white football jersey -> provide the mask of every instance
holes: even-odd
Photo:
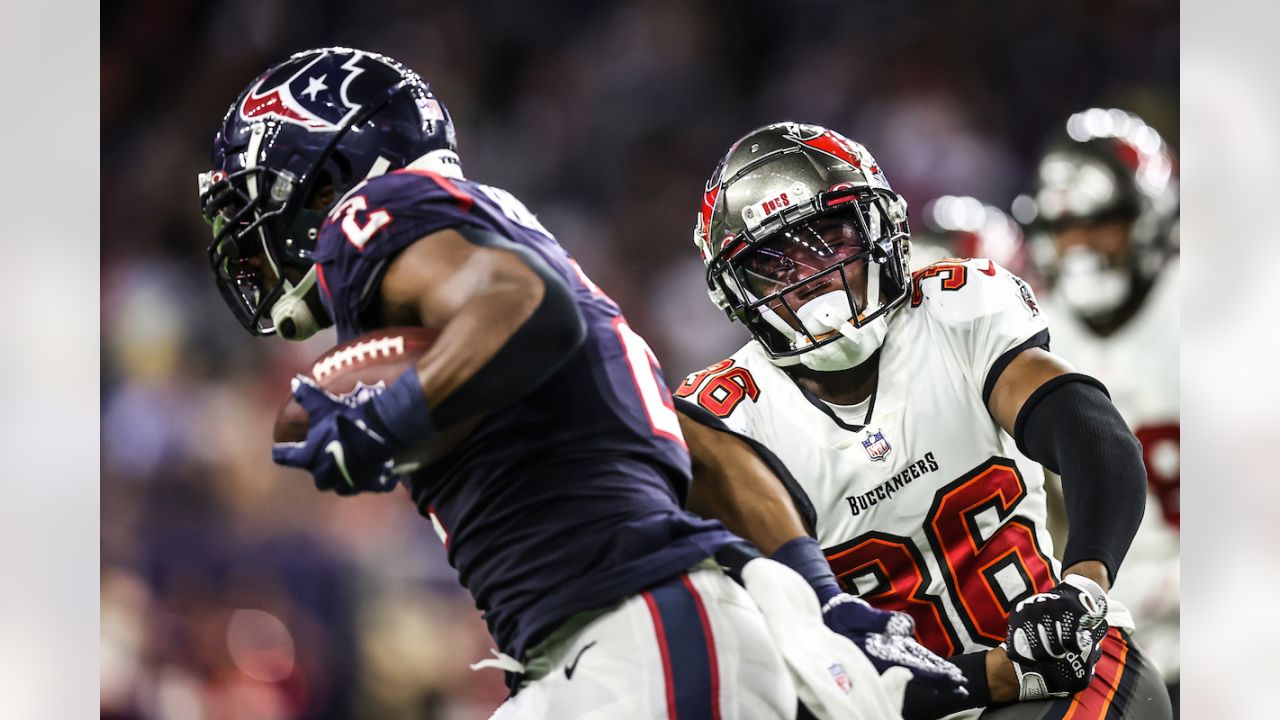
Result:
[[[1162,270],[1140,310],[1122,328],[1106,338],[1095,335],[1077,317],[1050,298],[1045,310],[1052,324],[1053,350],[1079,370],[1097,378],[1107,386],[1114,404],[1142,443],[1150,490],[1144,518],[1110,594],[1128,606],[1137,625],[1135,638],[1166,679],[1176,679],[1179,671],[1179,486],[1179,326],[1178,261],[1174,259]]]
[[[881,351],[878,389],[860,406],[835,407],[805,392],[753,340],[727,360],[688,377],[675,393],[719,416],[729,429],[757,440],[781,459],[813,504],[817,539],[843,585],[879,607],[907,612],[915,619],[920,641],[943,656],[990,648],[1005,639],[1008,613],[1018,600],[1056,585],[1060,570],[1046,525],[1046,499],[1042,467],[1026,458],[990,415],[983,393],[993,366],[1002,369],[1018,348],[1046,343],[1046,321],[1028,285],[988,259],[946,260],[915,272],[914,295],[890,314],[888,332]],[[1132,625],[1122,607],[1108,619],[1125,628]]]

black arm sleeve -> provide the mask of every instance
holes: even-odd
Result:
[[[1086,559],[1103,562],[1113,583],[1144,514],[1147,483],[1140,445],[1112,403],[1103,385],[1092,377],[1072,373],[1053,378],[1034,391],[1021,408],[1015,423],[1014,437],[1021,452],[1061,476],[1068,519],[1068,539],[1062,560],[1065,567]]]
[[[461,226],[455,229],[470,241],[482,246],[499,248],[515,253],[539,276],[544,286],[543,298],[532,314],[483,367],[431,410],[436,427],[446,427],[462,419],[506,406],[530,392],[557,371],[581,345],[586,338],[586,325],[571,287],[532,251],[492,232],[468,226]]]

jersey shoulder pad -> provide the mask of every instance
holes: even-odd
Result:
[[[762,394],[760,384],[751,368],[744,349],[733,356],[687,375],[674,391],[674,395],[699,406],[721,420],[731,430],[741,433],[747,433],[756,404]]]
[[[465,181],[451,179],[430,171],[405,169],[368,179],[356,185],[341,198],[326,215],[317,243],[316,259],[323,263],[347,251],[377,257],[389,255],[428,234],[453,226],[479,223],[471,211],[475,201]]]
[[[444,229],[468,224],[486,228],[490,227],[472,210],[474,202],[469,183],[425,171],[402,170],[368,179],[356,185],[341,198],[327,214],[320,230],[314,255],[323,299],[342,338],[353,337],[363,330],[358,319],[374,296],[386,269],[399,252],[426,236]]]
[[[912,273],[911,308],[921,310],[944,325],[967,325],[979,320],[1009,314],[1018,318],[1025,318],[1029,324],[1044,324],[1040,307],[1029,285],[1005,268],[986,258],[967,258],[963,259],[944,259]]]
[[[945,260],[914,272],[910,313],[914,314],[936,330],[937,342],[947,346],[985,401],[1003,368],[1020,352],[1032,347],[1049,347],[1049,333],[1045,317],[1030,287],[1018,277],[987,258]]]

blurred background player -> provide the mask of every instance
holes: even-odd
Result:
[[[1014,219],[998,208],[973,197],[945,195],[927,202],[921,212],[912,212],[911,267],[913,272],[947,258],[989,258],[1028,283],[1036,293],[1042,292],[1042,283],[1029,255],[1022,229]]]
[[[1149,485],[1146,514],[1113,592],[1135,615],[1136,637],[1167,680],[1176,708],[1179,672],[1179,398],[1178,193],[1176,160],[1159,134],[1136,115],[1119,109],[1092,108],[1072,115],[1051,139],[1037,166],[1034,193],[1015,200],[1013,210],[1028,227],[1034,259],[1052,287],[1043,300],[1052,332],[1053,349],[1078,368],[1099,378],[1142,445]]]

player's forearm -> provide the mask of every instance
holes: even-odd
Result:
[[[380,395],[376,409],[383,428],[402,448],[458,421],[485,414],[517,401],[539,386],[571,357],[586,336],[586,326],[569,282],[531,250],[493,233],[468,226],[431,233],[398,253],[385,270],[378,290],[379,304],[374,308],[383,324],[418,324],[441,331],[438,339],[416,365]]]
[[[993,703],[1013,702],[1019,700],[1019,686],[1016,672],[1004,649],[997,647],[987,652],[985,658],[986,675],[989,694]]]
[[[733,436],[707,427],[681,413],[680,421],[693,461],[693,480],[687,505],[690,510],[703,516],[720,520],[731,531],[750,542],[768,556],[789,540],[808,535],[803,522],[784,486],[768,467],[744,442]]]
[[[474,296],[444,326],[435,345],[419,360],[418,373],[429,406],[436,409],[441,402],[478,373],[501,349],[530,317],[542,299],[542,288],[513,283],[484,290]]]
[[[518,310],[521,299],[512,293],[496,293],[466,305],[446,323],[437,342],[415,367],[409,369],[373,400],[371,422],[374,432],[387,440],[392,447],[408,447],[466,418],[483,414],[495,407],[495,397],[511,402],[523,395],[531,386],[517,389],[506,386],[514,380],[510,371],[496,373],[491,366],[519,329],[501,325],[521,316],[517,313],[504,315],[498,311],[504,300],[512,300]]]
[[[904,720],[932,720],[971,708],[985,707],[997,703],[1018,701],[1018,686],[1016,673],[1004,650],[999,648],[953,656],[946,658],[960,669],[966,680],[967,695],[963,696],[923,688],[914,683],[908,685],[903,710]]]
[[[496,282],[472,296],[463,308],[444,326],[439,341],[418,365],[418,376],[437,426],[443,428],[462,419],[504,407],[531,392],[564,364],[586,338],[586,326],[570,287],[544,267],[536,268],[543,284],[536,293],[523,282]]]
[[[746,540],[767,556],[789,541],[807,535],[800,520],[788,498],[780,498],[768,494],[758,495],[747,492],[718,493],[710,487],[714,483],[695,469],[687,509],[702,516],[719,520],[732,532]]]

